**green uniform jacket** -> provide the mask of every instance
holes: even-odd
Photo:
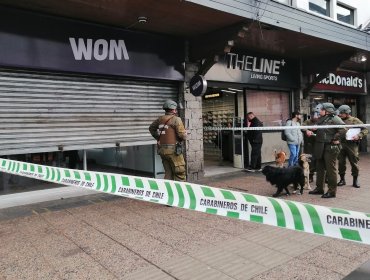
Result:
[[[324,150],[325,144],[329,144],[337,140],[343,141],[345,137],[346,129],[342,128],[326,128],[322,129],[318,129],[316,133],[316,141],[314,149],[314,155],[316,159],[322,158]],[[337,116],[330,114],[320,117],[317,123],[319,125],[344,125],[345,123]]]
[[[343,119],[344,123],[348,125],[363,124],[363,122],[357,118],[352,116],[347,117],[349,118]],[[358,133],[359,139],[361,139],[368,134],[368,130],[364,127],[365,128],[362,128],[360,133],[359,134]]]

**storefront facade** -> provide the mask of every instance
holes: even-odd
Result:
[[[154,156],[153,146],[154,141],[148,131],[148,125],[158,116],[163,113],[162,106],[165,99],[178,100],[180,86],[184,79],[183,58],[183,41],[169,37],[143,33],[134,32],[16,10],[2,8],[0,12],[0,105],[0,118],[2,125],[0,136],[0,156],[7,156],[42,163],[58,165],[62,160],[59,153],[65,152],[94,149],[91,155],[108,164],[129,169],[136,169],[153,174]],[[112,157],[103,156],[104,149],[113,149],[117,154]],[[119,157],[118,161],[113,157]]]
[[[98,159],[117,166],[112,157],[121,158],[119,167],[127,163],[141,167],[145,165],[141,151],[153,143],[144,123],[150,123],[154,117],[161,113],[161,104],[166,97],[178,100],[185,106],[180,112],[189,133],[186,143],[186,155],[188,179],[196,181],[204,175],[203,144],[215,135],[203,135],[205,118],[212,115],[213,119],[228,125],[230,118],[237,124],[242,123],[248,111],[253,111],[263,120],[265,125],[277,125],[286,120],[292,110],[299,109],[308,115],[310,105],[305,90],[312,88],[305,78],[313,73],[324,73],[341,65],[347,69],[362,69],[367,72],[369,67],[353,59],[367,55],[367,35],[362,32],[273,1],[266,3],[267,13],[256,22],[254,2],[232,1],[228,4],[199,1],[158,1],[154,10],[151,2],[139,3],[135,1],[104,3],[96,1],[85,3],[79,1],[40,3],[31,0],[26,2],[11,1],[3,5],[58,15],[103,24],[107,27],[50,16],[42,16],[2,7],[0,41],[2,48],[0,55],[0,66],[3,74],[2,97],[3,109],[0,113],[1,121],[7,124],[2,139],[5,148],[0,155],[9,155],[77,150],[82,147],[88,149],[109,149],[110,157]],[[222,92],[222,108],[216,108],[216,99],[206,100],[192,95],[189,90],[190,79],[198,75],[206,75],[211,90],[224,89],[232,92]],[[272,159],[273,150],[285,148],[287,143],[275,141],[264,145],[265,161]],[[149,19],[147,24],[140,22],[141,15]],[[9,139],[14,137],[21,140],[13,144]],[[128,29],[142,30],[150,33],[133,32]],[[19,92],[12,97],[10,93],[14,88]],[[30,108],[34,115],[27,114],[25,107]],[[115,147],[119,151],[124,149],[124,155],[116,152]],[[16,111],[19,117],[11,119]],[[233,146],[233,162],[236,153]],[[144,155],[155,152],[143,151]],[[323,30],[318,33],[311,30]],[[271,137],[264,137],[268,142]]]
[[[246,50],[230,52],[209,70],[205,76],[211,88],[210,97],[213,92],[219,92],[221,96],[218,106],[209,106],[213,99],[203,100],[203,121],[207,123],[211,114],[213,119],[221,114],[221,120],[215,126],[247,126],[246,113],[252,112],[267,126],[278,126],[284,123],[289,116],[291,111],[298,108],[293,107],[294,92],[300,85],[299,65],[297,61],[287,58],[258,53]],[[286,143],[281,141],[279,132],[264,132],[264,143],[262,149],[262,162],[272,161],[275,150],[286,150]],[[249,150],[245,133],[242,140],[236,131],[233,136],[233,141],[227,141],[233,144],[233,162],[235,167],[244,167],[248,166]],[[205,131],[204,140],[205,149],[214,140],[224,139],[220,149],[230,151],[230,148],[223,147],[226,138],[221,135]],[[222,152],[222,158],[230,161],[229,153]],[[220,147],[220,142],[215,145]]]
[[[366,109],[367,81],[364,73],[345,71],[330,72],[327,77],[315,85],[309,95],[308,98],[310,106],[309,111],[312,112],[314,108],[318,103],[327,102],[333,103],[336,108],[344,104],[351,107],[351,115],[357,117],[365,123],[369,122],[366,116],[367,108]],[[367,147],[366,139],[364,139],[361,148],[362,152],[367,150],[366,145]]]

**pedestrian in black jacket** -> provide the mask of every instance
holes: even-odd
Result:
[[[263,142],[262,131],[260,130],[248,130],[247,134],[247,138],[251,146],[251,155],[250,166],[245,170],[252,172],[259,171],[263,170],[261,168],[261,149]],[[247,115],[247,118],[249,122],[249,127],[262,127],[263,123],[255,116],[253,112],[249,112]]]

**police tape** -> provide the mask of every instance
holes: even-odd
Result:
[[[226,127],[218,126],[206,127],[208,126],[203,127],[203,130],[208,131],[219,131],[223,130],[238,131],[246,131],[250,130],[257,131],[255,130],[272,131],[277,131],[295,129],[305,130],[309,129],[311,130],[333,128],[363,128],[370,127],[370,124],[355,124],[353,125],[312,125],[302,126],[304,125],[298,126],[280,126],[258,127]]]
[[[291,201],[267,197],[217,188],[184,182],[179,182],[167,180],[98,172],[77,170],[41,165],[5,159],[0,159],[0,171],[36,179],[93,190],[115,195],[187,209],[274,226],[330,237],[370,244],[370,214]]]

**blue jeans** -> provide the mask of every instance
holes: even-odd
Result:
[[[300,148],[300,146],[298,145],[288,144],[288,145],[290,152],[290,159],[289,157],[288,165],[289,167],[292,166],[296,165],[298,163],[298,159]]]

